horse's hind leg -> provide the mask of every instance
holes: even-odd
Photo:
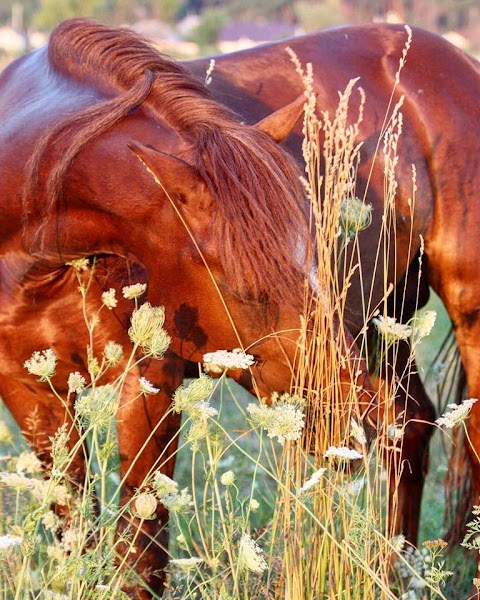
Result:
[[[396,413],[401,413],[400,422],[406,423],[401,441],[398,445],[400,451],[398,455],[392,457],[392,467],[389,474],[391,495],[390,500],[390,511],[394,533],[403,533],[407,540],[416,546],[418,539],[419,521],[423,489],[429,465],[429,444],[433,429],[433,422],[435,418],[435,411],[416,370],[415,362],[409,364],[411,350],[405,343],[401,343],[399,347],[395,365],[395,369],[400,379],[396,399]],[[396,486],[397,494],[392,493]]]

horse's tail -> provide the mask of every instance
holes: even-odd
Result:
[[[444,518],[447,531],[445,537],[452,547],[459,544],[464,537],[466,524],[471,518],[471,512],[473,501],[470,458],[467,449],[464,428],[455,426],[451,434],[452,441],[451,448],[446,437],[442,437],[442,443],[447,454],[449,451],[449,457],[445,480],[445,509]],[[439,409],[440,413],[446,412],[448,403],[460,403],[465,396],[466,380],[465,374],[458,349],[456,345],[452,327],[450,328],[432,364],[431,370],[438,369],[438,365],[444,365],[446,370],[442,373],[441,382],[437,388]]]

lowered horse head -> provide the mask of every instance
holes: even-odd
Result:
[[[182,380],[186,361],[202,362],[205,352],[242,347],[255,356],[255,365],[248,371],[231,373],[246,388],[264,395],[290,389],[305,287],[310,267],[298,261],[298,248],[306,245],[309,235],[299,168],[293,159],[278,145],[299,119],[302,101],[294,101],[254,126],[244,125],[236,114],[215,100],[203,84],[180,65],[164,57],[130,31],[113,30],[79,18],[61,24],[52,35],[48,46],[13,63],[0,78],[0,102],[3,126],[0,162],[5,177],[2,195],[1,244],[2,303],[10,308],[0,320],[0,347],[3,351],[0,392],[22,428],[34,406],[38,407],[46,441],[69,417],[42,384],[33,385],[20,366],[35,349],[51,347],[58,351],[61,372],[85,371],[83,322],[71,316],[77,306],[75,277],[65,263],[82,256],[103,255],[100,273],[113,286],[132,282],[126,264],[134,264],[140,280],[148,282],[147,297],[153,306],[165,306],[165,327],[173,341],[164,362],[147,366],[148,377],[162,390],[150,403],[127,402],[119,409],[118,432],[124,503],[156,463],[160,446],[167,456],[161,469],[172,475],[178,417],[168,419],[150,444],[143,444],[168,409],[172,393]],[[144,523],[138,545],[151,547],[137,563],[153,589],[161,589],[161,579],[151,574],[165,565],[165,553],[154,548],[168,543],[157,522]],[[343,384],[349,389],[351,370],[365,374],[359,394],[362,412],[369,410],[373,395],[364,364],[347,334],[338,351],[356,367],[342,369]],[[127,342],[128,310],[122,305],[101,323],[107,339]],[[39,319],[38,341],[29,332]],[[49,443],[35,449],[45,458]],[[159,508],[158,519],[166,520],[166,511]],[[13,330],[18,344],[11,345]],[[48,307],[54,300],[57,313]]]

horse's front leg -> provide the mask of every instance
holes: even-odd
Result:
[[[138,379],[139,373],[132,373],[129,378],[117,417],[118,440],[120,460],[120,474],[122,482],[121,506],[131,503],[119,523],[119,536],[127,529],[129,533],[127,542],[119,545],[120,551],[127,552],[131,543],[135,548],[135,553],[130,554],[128,562],[154,592],[160,595],[163,591],[164,571],[168,561],[168,532],[167,527],[168,511],[159,502],[153,517],[144,520],[136,516],[135,503],[132,499],[136,492],[145,488],[145,482],[158,470],[172,479],[180,425],[180,415],[171,412],[171,397],[183,380],[184,361],[172,355],[168,355],[161,361],[151,361],[141,374],[155,387],[160,389],[159,393],[138,395],[139,384]],[[129,592],[132,598],[145,599],[153,597],[148,591],[137,586]]]

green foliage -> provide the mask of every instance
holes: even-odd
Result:
[[[209,8],[203,12],[201,21],[197,27],[190,33],[190,37],[191,41],[195,42],[201,47],[213,46],[217,41],[218,35],[221,29],[225,24],[227,20],[227,16],[223,9],[216,8]]]

